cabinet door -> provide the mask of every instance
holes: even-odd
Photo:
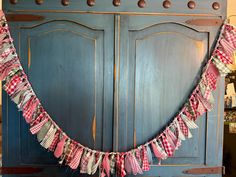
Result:
[[[10,23],[11,31],[24,68],[35,91],[48,113],[71,138],[93,149],[108,150],[112,150],[112,131],[113,101],[113,53],[114,19],[112,15],[80,15],[81,14],[70,14],[34,14],[44,16],[45,20],[37,22],[27,22]],[[44,173],[47,174],[47,168],[57,163],[55,158],[38,144],[36,137],[30,134],[29,128],[14,105],[4,93],[3,105],[4,119],[3,131],[4,135],[3,162],[4,166],[12,166],[29,165],[34,166],[41,165],[45,168]],[[61,167],[61,171],[57,170],[49,172],[55,176],[66,176]]]
[[[203,27],[189,26],[185,22],[189,17],[168,17],[124,16],[119,16],[121,29],[120,46],[119,78],[120,77],[118,102],[119,106],[117,117],[119,128],[117,136],[117,148],[121,150],[125,150],[144,143],[152,138],[163,130],[174,117],[186,101],[197,82],[201,73],[201,67],[209,56],[211,47],[219,29],[219,26],[207,26]],[[192,131],[193,137],[183,142],[179,150],[177,150],[173,158],[162,161],[162,166],[157,166],[157,159],[151,167],[151,171],[143,175],[152,176],[163,176],[167,177],[182,176],[182,171],[189,168],[221,165],[222,147],[223,103],[223,83],[220,79],[218,89],[214,92],[215,98],[215,107],[213,111],[204,115],[196,121],[200,128]]]

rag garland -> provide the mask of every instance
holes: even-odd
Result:
[[[159,161],[159,165],[162,160],[174,156],[175,151],[181,146],[181,142],[192,137],[190,129],[194,129],[198,128],[195,121],[202,115],[213,108],[214,99],[212,93],[217,88],[217,81],[220,76],[225,76],[232,71],[228,67],[236,58],[236,27],[229,24],[223,24],[218,40],[213,51],[206,64],[202,69],[202,74],[197,86],[190,95],[180,112],[173,119],[171,123],[159,134],[145,144],[139,146],[126,152],[102,152],[88,148],[70,138],[53,120],[43,107],[40,101],[33,90],[28,78],[23,69],[13,44],[13,40],[10,34],[9,29],[4,13],[0,11],[0,78],[4,83],[3,88],[10,97],[13,102],[15,102],[18,108],[22,112],[26,122],[30,125],[30,131],[33,135],[37,135],[37,138],[41,146],[53,152],[55,157],[59,159],[59,163],[67,165],[72,169],[79,168],[81,173],[86,173],[91,175],[99,171],[100,177],[110,176],[110,174],[116,174],[122,177],[128,174],[138,175],[150,170],[152,162],[153,154]]]

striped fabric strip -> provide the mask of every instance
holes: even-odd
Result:
[[[54,139],[55,134],[57,130],[53,125],[52,125],[46,135],[42,142],[40,144],[46,149],[48,149],[53,141]]]
[[[197,111],[199,115],[200,116],[204,114],[204,112],[205,114],[207,110],[204,106],[202,102],[202,100],[201,102],[196,94],[196,98],[198,99],[198,104]]]
[[[42,126],[40,130],[37,134],[37,138],[38,142],[40,142],[44,139],[52,124],[51,121],[46,122],[43,126]]]
[[[10,48],[5,48],[5,50],[1,51],[0,59],[0,63],[4,63],[10,60],[7,60],[8,56],[11,54],[16,52],[15,48],[12,48],[8,47]],[[14,57],[10,57],[8,58],[12,58]]]
[[[197,129],[198,127],[196,123],[188,118],[186,115],[182,114],[181,113],[181,117],[188,127],[190,129]]]
[[[102,170],[101,170],[103,175],[105,176],[105,174],[109,177],[110,177],[110,166],[109,159],[109,155],[110,154],[106,153],[103,159],[102,164]]]
[[[31,90],[26,90],[24,93],[22,98],[19,104],[17,105],[19,110],[23,111],[23,110],[25,106],[31,98],[35,96]]]
[[[58,163],[62,165],[66,158],[66,153],[67,153],[71,143],[71,140],[68,138],[66,138],[66,140],[64,144],[65,145],[60,146],[62,147],[62,154],[60,155],[60,159]]]
[[[71,161],[68,165],[70,166],[70,168],[75,170],[76,169],[77,169],[80,163],[81,157],[83,153],[83,148],[77,148],[77,149],[74,156],[73,157]]]
[[[178,120],[178,116],[175,120],[174,118],[174,124],[176,128],[176,130],[178,134],[178,138],[183,141],[186,140],[185,137],[185,136],[182,131],[180,127],[179,121]]]
[[[30,124],[31,128],[32,127],[36,125],[42,121],[46,116],[46,112],[44,111],[45,112],[41,112]]]
[[[135,149],[135,155],[139,163],[141,164],[141,154],[139,149]]]
[[[18,105],[21,101],[24,93],[24,90],[20,90],[22,91],[18,91],[17,93],[14,93],[14,96],[13,94],[11,98],[14,103]]]
[[[34,126],[30,128],[30,132],[33,134],[34,134],[38,133],[42,126],[47,122],[48,122],[48,118],[45,118],[44,120]]]
[[[149,164],[153,164],[153,162],[152,153],[150,148],[148,144],[146,147],[148,158],[148,160]]]
[[[20,67],[20,63],[18,59],[19,58],[13,58],[13,59],[7,62],[2,65],[0,65],[0,78],[1,80],[5,80],[6,79],[9,74],[10,76],[10,71],[14,70],[12,69],[17,70],[18,70],[22,67]]]
[[[143,174],[143,172],[139,164],[134,155],[135,154],[130,154],[130,162],[132,170],[132,174],[136,175],[139,174]]]
[[[223,48],[225,52],[229,57],[230,58],[231,58],[233,53],[235,49],[226,39],[222,38],[220,41],[220,43]]]
[[[0,65],[0,71],[2,74],[4,70],[9,67],[15,64],[21,65],[20,64],[19,60],[16,56],[15,58],[13,58],[10,60],[6,62],[3,63],[5,64]]]
[[[128,174],[132,174],[135,175],[139,174],[143,174],[142,170],[133,153],[131,152],[127,154],[125,158],[125,169]]]
[[[28,124],[29,123],[32,121],[32,116],[35,111],[37,107],[40,103],[38,99],[36,98],[35,97],[32,101],[31,105],[29,105],[28,109],[23,109],[23,116]]]
[[[199,116],[199,114],[197,110],[199,102],[199,101],[196,97],[196,93],[195,93],[191,95],[189,100],[190,106],[191,106],[193,110],[195,115],[196,115],[196,118],[200,117]]]
[[[36,98],[36,96],[34,95],[30,97],[29,98],[27,102],[26,101],[23,107],[23,111],[22,109],[23,113],[27,111],[33,103]]]
[[[9,51],[10,53],[7,54],[6,57],[2,58],[0,56],[0,61],[1,59],[0,64],[5,64],[5,63],[10,61],[14,58],[18,58],[17,54],[16,54],[15,50]]]
[[[93,164],[91,174],[95,174],[98,168],[98,166],[99,168],[102,162],[103,156],[101,153],[97,153],[96,156],[97,154],[96,158],[96,160],[97,158],[96,163]],[[111,162],[110,165],[111,167]]]
[[[71,142],[67,150],[65,158],[65,164],[68,165],[71,161],[73,158],[75,154],[76,145],[75,142]]]
[[[176,135],[169,129],[167,129],[166,134],[166,135],[168,138],[167,137],[168,141],[170,139],[174,144],[174,148],[177,150],[181,144],[179,143],[177,135]]]
[[[196,94],[197,97],[203,105],[207,111],[211,111],[209,110],[213,109],[213,105],[214,99],[212,102],[211,100],[212,98],[209,100],[208,100],[202,96],[202,95],[200,92]],[[214,96],[210,96],[212,97]]]
[[[130,160],[130,154],[132,153],[128,153],[127,155],[126,153],[125,162],[125,169],[127,173],[128,174],[132,174],[132,162]]]
[[[163,151],[156,141],[154,142],[151,143],[151,144],[154,155],[160,160],[161,159],[166,159],[167,158],[167,154],[164,152]]]
[[[47,150],[54,151],[56,147],[58,142],[59,142],[60,133],[57,129],[57,132],[56,132],[52,142],[49,148],[47,148],[49,149]]]
[[[87,174],[91,175],[92,173],[92,168],[95,163],[95,154],[93,151],[88,161],[87,168]]]
[[[199,85],[200,91],[204,99],[205,98],[207,100],[209,100],[211,96],[212,92],[212,89],[207,85],[206,85],[202,82],[200,82]]]
[[[178,150],[182,143],[182,141],[180,137],[179,129],[177,127],[175,123],[172,125],[172,126],[174,130],[173,130],[175,135],[177,139],[176,140],[176,150]]]
[[[89,151],[86,151],[86,153],[85,151],[81,160],[80,167],[80,173],[87,173],[87,167],[89,160],[92,155],[93,154]]]

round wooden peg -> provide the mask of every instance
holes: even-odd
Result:
[[[113,0],[113,5],[116,6],[120,6],[121,2],[120,0]]]
[[[140,8],[144,8],[146,5],[146,4],[145,0],[140,0],[138,1],[138,5]]]
[[[35,0],[35,3],[39,5],[43,4],[44,1],[42,0]]]
[[[190,9],[194,9],[196,7],[196,3],[194,1],[190,1],[188,2],[188,6]]]
[[[61,3],[63,6],[68,6],[69,4],[69,0],[62,0]]]
[[[95,0],[87,0],[88,7],[89,6],[94,6],[95,4]]]
[[[220,8],[220,4],[218,2],[214,2],[212,5],[212,7],[214,10],[218,10]]]
[[[163,7],[166,8],[170,8],[171,6],[171,2],[169,0],[165,0],[163,3]]]
[[[10,0],[10,3],[13,4],[17,4],[18,0]]]

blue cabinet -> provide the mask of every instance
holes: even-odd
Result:
[[[132,1],[122,1],[120,7],[114,7],[109,0],[97,1],[94,7],[88,7],[85,1],[70,1],[69,6],[64,7],[57,1],[49,0],[40,5],[35,5],[34,1],[21,0],[15,6],[4,0],[4,7],[6,13],[15,15],[28,14],[42,17],[41,20],[17,21],[9,22],[17,50],[24,68],[28,75],[34,89],[46,109],[53,119],[74,139],[91,148],[106,151],[124,151],[143,143],[160,132],[179,110],[196,84],[201,71],[201,67],[208,57],[220,26],[205,23],[195,24],[188,21],[201,20],[220,20],[219,16],[225,16],[225,1],[219,1],[221,8],[217,11],[211,8],[212,1],[198,2],[196,9],[189,9],[184,1],[174,0],[170,9],[163,9],[161,1],[149,0],[147,8],[141,9]],[[193,138],[183,142],[181,147],[176,153],[174,157],[162,162],[162,166],[158,166],[155,159],[150,171],[142,176],[154,176],[169,177],[184,176],[183,170],[191,168],[222,165],[223,96],[224,92],[224,83],[221,79],[215,94],[215,107],[213,111],[202,116],[198,121],[199,129],[193,131]],[[30,134],[27,126],[17,108],[4,93],[3,100],[3,166],[35,166],[44,168],[43,172],[31,176],[86,176],[71,171],[65,167],[58,166],[55,158],[38,144],[35,137]],[[208,177],[217,177],[222,175],[204,175]]]

